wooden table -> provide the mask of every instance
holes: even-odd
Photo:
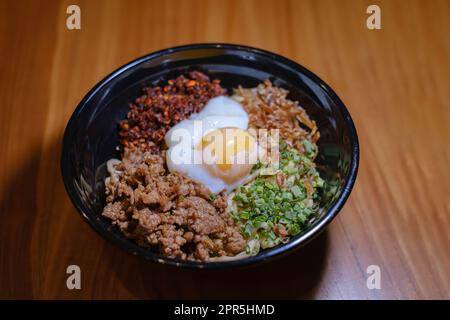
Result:
[[[77,299],[106,298],[260,298],[374,299],[450,298],[450,33],[450,1],[375,1],[381,8],[382,30],[368,30],[366,9],[373,1],[280,1],[261,0],[229,1],[44,1],[0,0],[0,7],[0,153],[0,298],[73,298]],[[269,264],[233,271],[206,271],[178,270],[144,262],[111,245],[98,235],[79,217],[65,192],[60,174],[59,159],[63,129],[76,105],[90,88],[112,70],[135,58],[158,49],[195,42],[226,42],[244,44],[274,51],[297,61],[317,74],[335,89],[350,110],[358,130],[361,148],[360,170],[355,188],[340,215],[320,237],[303,249],[287,257]],[[67,30],[66,25],[66,7],[75,2],[81,9],[81,30]],[[72,264],[80,265],[82,290],[67,290],[66,285],[66,267]],[[379,265],[381,273],[381,289],[369,290],[366,284],[369,265]]]

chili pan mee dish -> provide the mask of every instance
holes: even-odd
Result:
[[[199,71],[194,71],[170,80],[160,86],[144,88],[141,95],[131,103],[126,117],[118,125],[120,159],[112,159],[107,162],[108,176],[105,180],[106,204],[102,213],[120,232],[143,248],[171,258],[206,262],[240,259],[257,254],[261,251],[287,242],[306,228],[312,219],[318,216],[319,202],[324,183],[317,170],[314,162],[318,152],[317,142],[320,136],[315,122],[298,103],[287,98],[289,92],[266,81],[253,88],[236,87],[230,93],[222,87],[219,80],[210,78]]]

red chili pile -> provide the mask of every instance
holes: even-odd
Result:
[[[194,71],[185,76],[179,76],[178,78],[168,81],[167,85],[147,88],[144,89],[144,94],[136,99],[135,102],[130,104],[130,110],[127,115],[127,119],[120,122],[119,129],[119,137],[122,149],[138,147],[144,151],[150,151],[153,153],[159,153],[163,145],[164,137],[167,131],[176,124],[189,116],[190,114],[200,112],[211,98],[226,94],[226,90],[221,87],[219,79],[210,81],[208,76],[198,71]]]

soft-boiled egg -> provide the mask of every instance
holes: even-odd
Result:
[[[210,100],[202,111],[182,121],[170,129],[165,136],[165,142],[169,148],[166,154],[167,165],[170,172],[182,172],[192,179],[204,185],[214,193],[225,191],[231,191],[246,181],[258,156],[259,148],[255,138],[248,131],[248,115],[240,104],[233,99],[223,96],[219,96]]]

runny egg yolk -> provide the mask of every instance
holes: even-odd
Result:
[[[220,179],[229,184],[237,182],[247,176],[256,162],[256,152],[257,150],[255,138],[246,131],[238,128],[231,128],[227,127],[214,130],[204,136],[198,144],[196,148],[202,152],[203,162],[210,174]]]

